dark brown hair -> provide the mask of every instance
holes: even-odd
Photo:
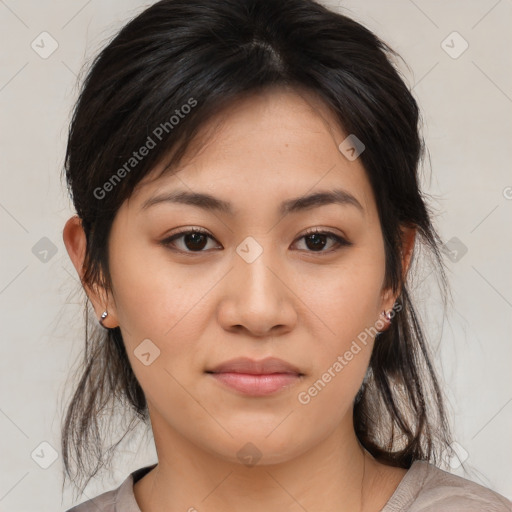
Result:
[[[388,330],[379,335],[372,354],[367,377],[354,402],[354,422],[358,440],[370,453],[388,464],[407,468],[418,458],[437,463],[451,440],[443,400],[422,329],[402,273],[400,227],[413,226],[418,229],[413,261],[421,247],[432,257],[445,302],[447,285],[439,238],[431,222],[431,215],[419,186],[419,168],[424,152],[419,107],[392,60],[400,56],[364,26],[311,0],[160,0],[130,21],[96,57],[84,81],[71,121],[65,163],[68,188],[87,239],[83,283],[112,289],[108,263],[108,243],[111,226],[118,209],[155,165],[164,161],[167,173],[180,162],[205,122],[231,106],[234,101],[276,86],[312,92],[332,111],[346,133],[353,134],[367,146],[360,157],[374,192],[385,245],[385,286],[398,293],[400,310]],[[109,465],[104,453],[112,456],[119,441],[105,451],[101,423],[114,417],[116,405],[123,407],[123,418],[132,420],[128,431],[139,422],[149,423],[146,399],[129,363],[119,327],[106,331],[89,318],[86,302],[85,349],[76,387],[62,424],[62,451],[66,474],[73,478],[72,459],[76,466],[75,483],[88,477],[81,490],[102,466]],[[152,136],[159,143],[127,172],[126,162]]]

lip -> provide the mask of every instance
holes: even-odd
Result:
[[[207,371],[210,373],[242,373],[256,375],[261,375],[277,373],[286,373],[302,375],[302,373],[298,367],[281,359],[273,357],[268,357],[259,361],[244,357],[239,357],[224,362]]]
[[[210,375],[217,381],[243,394],[254,396],[264,396],[281,391],[300,381],[304,375],[296,366],[278,358],[269,357],[259,361],[243,357],[227,361],[216,366],[210,370],[206,370],[206,373]]]

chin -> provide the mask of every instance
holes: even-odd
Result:
[[[252,428],[244,431],[234,432],[230,430],[233,437],[228,439],[224,436],[223,440],[211,445],[212,438],[209,439],[208,451],[230,463],[234,463],[249,467],[280,464],[285,463],[299,456],[309,449],[309,444],[303,440],[295,440],[290,437],[288,429],[284,429],[278,434],[276,430],[269,435],[269,430],[266,429],[262,430]],[[314,444],[312,440],[311,445]]]

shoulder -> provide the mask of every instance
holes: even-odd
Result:
[[[67,512],[116,512],[116,508],[117,496],[119,489],[115,489],[104,493],[92,499],[86,501],[66,511]]]
[[[66,511],[67,512],[141,512],[134,495],[133,487],[136,482],[157,466],[157,463],[137,469],[129,474],[119,487],[115,489],[106,492],[94,498],[84,502]]]
[[[472,481],[445,471],[425,461],[416,461],[406,474],[388,503],[381,512],[430,512],[434,511],[453,512],[512,512],[512,502],[496,492]]]

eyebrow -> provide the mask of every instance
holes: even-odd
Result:
[[[284,215],[326,205],[335,204],[356,207],[364,216],[364,209],[360,202],[348,191],[341,189],[333,189],[335,190],[321,191],[312,194],[291,199],[282,202],[279,208],[279,214]],[[170,192],[164,193],[148,199],[142,205],[141,210],[145,210],[154,205],[164,203],[175,203],[195,206],[207,211],[216,211],[232,215],[234,214],[233,205],[229,202],[215,197],[207,193],[191,192],[183,190],[178,190]]]

